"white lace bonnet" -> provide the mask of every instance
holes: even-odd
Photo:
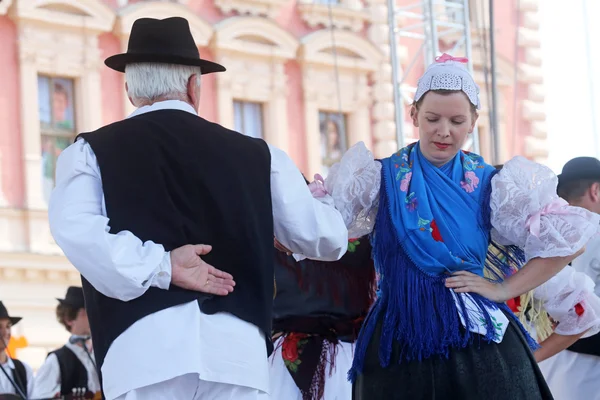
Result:
[[[419,101],[429,90],[460,90],[464,92],[472,104],[478,109],[480,109],[479,88],[466,68],[464,64],[469,60],[465,58],[455,58],[445,53],[441,56],[437,57],[435,62],[430,65],[418,82],[417,88],[414,99],[415,102]]]

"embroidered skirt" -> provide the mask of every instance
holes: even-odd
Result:
[[[552,395],[542,375],[522,333],[514,323],[510,323],[501,343],[477,341],[465,349],[452,349],[448,359],[436,357],[420,361],[398,363],[399,351],[395,342],[389,367],[382,368],[379,361],[379,353],[382,322],[379,322],[368,346],[364,362],[363,374],[358,375],[353,388],[353,400],[449,400],[453,399],[468,400],[495,399],[526,400],[553,400]]]

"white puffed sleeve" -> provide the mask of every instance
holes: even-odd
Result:
[[[578,272],[569,265],[549,280],[534,290],[533,297],[541,302],[550,317],[558,323],[555,332],[562,335],[573,335],[585,332],[584,338],[600,332],[600,299],[594,294],[594,281],[584,273]]]
[[[333,199],[336,209],[340,212],[347,227],[349,238],[358,238],[372,232],[378,208],[381,179],[381,163],[375,161],[372,153],[368,150],[363,142],[359,142],[348,150],[343,156],[340,162],[333,165],[330,170],[324,184],[325,190]]]
[[[555,174],[548,168],[519,156],[506,163],[503,168],[492,180],[491,211],[492,237],[495,242],[504,245],[516,245],[524,250],[526,261],[538,257],[544,258],[569,256],[577,252],[593,237],[598,233],[600,226],[600,216],[582,208],[570,206],[555,194],[558,180]]]

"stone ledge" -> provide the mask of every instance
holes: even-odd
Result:
[[[523,63],[519,63],[518,67],[519,69],[519,73],[518,78],[520,82],[529,83],[529,84],[533,83],[542,84],[543,82],[543,75],[542,70],[539,66],[534,66]]]
[[[523,27],[519,27],[518,31],[519,39],[519,47],[540,47],[541,41],[540,34],[538,30]]]
[[[522,114],[524,119],[528,121],[546,121],[546,116],[544,104],[530,100],[523,100],[521,104],[522,104]]]

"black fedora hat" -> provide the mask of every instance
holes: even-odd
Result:
[[[598,179],[600,182],[600,160],[593,157],[578,157],[569,161],[564,165],[561,173],[558,177],[558,187],[565,184],[565,183],[582,180],[588,180]]]
[[[7,309],[4,305],[2,301],[0,301],[0,319],[9,319],[12,325],[14,325],[18,323],[22,318],[21,317],[17,317],[9,316]]]
[[[57,298],[60,304],[68,305],[76,309],[85,308],[85,304],[83,291],[81,287],[72,286],[68,288],[64,299]]]
[[[105,60],[105,64],[110,68],[123,73],[127,64],[147,62],[176,64],[180,65],[199,66],[202,74],[226,71],[224,66],[201,58],[195,42],[190,30],[188,21],[180,16],[163,19],[143,18],[136,20],[133,24],[129,39],[127,53],[113,55]]]

